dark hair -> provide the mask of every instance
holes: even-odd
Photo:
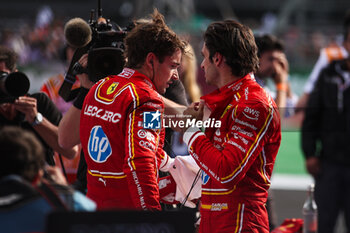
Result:
[[[0,155],[1,159],[0,168],[0,178],[9,175],[14,174],[19,175],[25,179],[30,182],[35,178],[39,171],[39,170],[43,168],[45,161],[42,145],[32,132],[27,131],[21,128],[12,126],[5,126],[0,131]]]
[[[18,58],[18,55],[12,50],[6,47],[2,46],[0,46],[0,61],[4,61],[6,66],[11,72],[15,71],[16,67],[16,63]]]
[[[209,25],[204,35],[204,41],[206,46],[209,51],[209,57],[211,62],[213,56],[217,53],[221,54],[225,57],[227,65],[231,67],[232,74],[239,77],[242,77],[251,72],[255,72],[258,68],[259,61],[257,55],[257,49],[252,31],[248,27],[237,22],[233,20],[226,20],[224,21],[214,22]]]
[[[163,15],[161,14],[155,9],[151,16],[151,20],[147,20],[142,23],[135,23],[136,26],[130,31],[125,39],[125,43],[126,49],[125,53],[127,60],[127,67],[132,68],[140,68],[145,61],[147,54],[151,52],[155,54],[158,58],[160,62],[163,62],[166,56],[170,56],[179,48],[183,53],[186,43],[179,38],[165,23]]]
[[[284,46],[282,42],[274,36],[272,35],[265,35],[261,36],[256,36],[255,39],[256,44],[258,48],[258,57],[260,58],[263,53],[271,51],[278,51],[283,52],[284,50]]]

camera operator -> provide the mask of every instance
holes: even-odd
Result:
[[[72,106],[68,110],[63,117],[59,124],[58,129],[58,141],[60,145],[64,148],[69,148],[80,144],[80,137],[79,133],[80,127],[80,114],[84,99],[89,90],[94,84],[89,78],[86,73],[83,73],[76,75],[80,82],[80,91],[77,97],[74,101]],[[77,179],[73,185],[75,189],[85,194],[86,194],[87,184],[86,177],[87,167],[83,151],[81,150],[79,163],[77,173]],[[84,54],[78,61],[81,67],[86,68],[87,66],[88,54]]]
[[[34,94],[27,94],[16,98],[14,102],[0,104],[0,127],[11,125],[15,125],[33,132],[43,145],[46,158],[46,162],[50,165],[54,165],[55,163],[53,159],[53,151],[56,151],[69,159],[74,158],[78,148],[76,147],[71,147],[63,148],[58,145],[58,130],[57,126],[62,116],[61,114],[46,94],[40,93],[36,93]],[[0,45],[0,70],[1,72],[10,74],[16,71],[17,54],[13,51]]]

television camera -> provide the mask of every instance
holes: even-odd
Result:
[[[79,91],[79,88],[71,90],[73,84],[75,83],[77,74],[86,73],[88,74],[90,81],[95,82],[109,75],[118,74],[122,71],[125,63],[124,56],[124,45],[123,40],[126,35],[126,30],[121,29],[117,24],[113,24],[110,20],[102,17],[101,0],[98,0],[98,10],[97,17],[95,17],[95,11],[91,10],[89,23],[80,18],[73,18],[66,23],[64,30],[66,40],[68,44],[76,49],[70,64],[63,83],[60,88],[59,93],[62,98],[67,102],[73,100],[77,95]],[[86,53],[88,53],[88,61],[87,68],[84,70],[78,62],[81,56]]]

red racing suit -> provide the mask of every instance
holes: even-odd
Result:
[[[161,166],[161,162],[168,158],[163,150],[164,130],[160,127],[164,106],[161,97],[155,90],[153,83],[144,75],[126,67],[121,74],[110,76],[101,80],[92,87],[85,99],[80,118],[80,134],[81,142],[87,164],[87,196],[95,201],[99,209],[113,208],[126,209],[160,210],[158,182],[158,171]]]
[[[259,86],[252,74],[248,75],[201,98],[211,112],[208,121],[221,122],[221,127],[218,123],[208,125],[217,127],[206,128],[204,134],[196,127],[189,127],[184,134],[184,140],[188,145],[190,153],[203,171],[202,176],[201,213],[200,232],[212,233],[217,232],[269,232],[268,217],[265,205],[270,184],[270,180],[275,160],[281,141],[280,117],[274,102],[264,89]]]

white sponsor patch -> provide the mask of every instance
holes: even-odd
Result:
[[[155,146],[152,142],[148,141],[141,140],[140,142],[139,140],[139,145],[142,147],[146,148],[154,152],[155,150]]]
[[[127,68],[124,68],[123,70],[118,76],[126,78],[130,78],[134,73],[135,71],[131,69]]]
[[[106,188],[106,180],[100,177],[99,177],[98,181],[102,182]]]
[[[158,185],[159,187],[159,189],[163,189],[163,188],[167,187],[168,184],[171,184],[171,180],[167,179],[162,179],[164,180],[160,180]]]
[[[249,91],[247,86],[245,89],[245,99],[248,100]]]
[[[145,130],[141,129],[137,132],[138,137],[141,138],[146,138],[147,134],[147,132]]]
[[[237,123],[241,125],[243,125],[248,127],[254,130],[257,130],[257,127],[244,121],[240,120],[236,118],[235,121]]]
[[[229,86],[228,87],[228,88],[232,88],[233,91],[238,91],[242,85],[242,82],[241,82],[237,84],[233,84]]]
[[[211,206],[211,211],[220,211],[224,209],[228,209],[228,204],[226,203],[213,203]]]
[[[232,127],[232,131],[236,131],[240,133],[249,137],[253,137],[254,135],[253,133],[249,132],[246,131],[240,128],[239,126],[235,125]]]
[[[236,147],[240,150],[245,153],[246,151],[243,147],[238,144],[237,143],[230,140],[231,141],[226,142]]]
[[[257,110],[253,109],[249,107],[245,107],[244,112],[243,110],[243,115],[249,119],[257,121],[259,118],[260,112]]]
[[[146,102],[144,105],[150,106],[155,108],[156,109],[160,110],[161,108],[162,110],[162,106],[161,105],[150,102]]]
[[[222,139],[218,137],[214,136],[214,140],[221,143],[222,141]]]

